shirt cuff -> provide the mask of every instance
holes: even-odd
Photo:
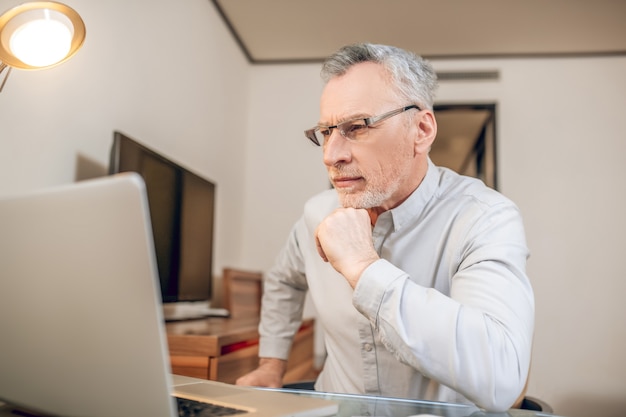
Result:
[[[278,359],[287,360],[289,356],[290,348],[291,350],[292,341],[287,339],[268,337],[261,337],[259,347],[259,357],[264,358],[274,358]]]

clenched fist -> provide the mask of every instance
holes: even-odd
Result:
[[[379,259],[372,242],[372,231],[369,213],[364,209],[340,208],[334,211],[321,222],[316,231],[316,239],[317,249],[320,256],[347,279],[350,285],[354,288],[363,271],[371,264]]]

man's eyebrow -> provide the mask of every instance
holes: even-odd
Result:
[[[339,118],[337,122],[335,123],[331,123],[327,124],[320,121],[318,121],[317,126],[321,126],[325,127],[332,126],[346,122],[350,121],[359,120],[371,117],[371,115],[366,113],[357,113],[347,117]]]

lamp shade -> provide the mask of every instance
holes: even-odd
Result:
[[[22,69],[40,69],[56,65],[68,59],[81,47],[85,37],[85,24],[75,10],[61,3],[45,1],[40,3],[35,1],[22,4],[4,13],[0,18],[0,61],[9,66]]]

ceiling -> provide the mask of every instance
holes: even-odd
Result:
[[[358,42],[369,42],[395,45],[412,51],[429,59],[489,58],[626,55],[626,0],[307,0],[211,0],[251,64],[269,64],[319,62],[343,45]],[[459,171],[473,155],[475,145],[486,128],[491,128],[494,148],[497,141],[492,122],[497,118],[495,106],[489,109],[462,106],[458,108],[437,108],[438,134],[430,154],[435,162]],[[455,79],[499,79],[498,71],[438,73],[440,81]],[[495,187],[497,161],[493,150],[486,164],[493,172],[491,184]]]
[[[212,0],[251,63],[312,62],[320,61],[343,45],[356,42],[386,43],[404,48],[428,58],[499,57],[571,55],[626,55],[626,1],[618,0],[307,0]]]

